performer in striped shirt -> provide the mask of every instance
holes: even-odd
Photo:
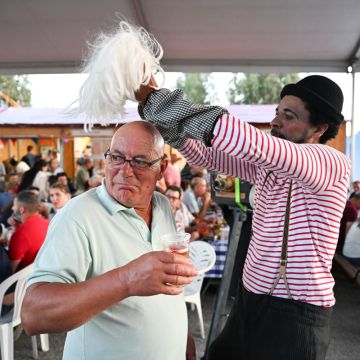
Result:
[[[281,99],[271,124],[271,135],[259,130],[244,121],[229,114],[222,107],[189,104],[182,91],[154,90],[155,85],[154,79],[146,86],[142,86],[136,96],[140,103],[139,112],[143,118],[155,124],[170,145],[179,149],[191,164],[198,165],[246,180],[256,185],[252,235],[245,264],[241,288],[224,330],[211,346],[209,359],[324,359],[329,341],[329,323],[335,299],[333,292],[334,280],[330,271],[338,237],[339,225],[346,199],[350,165],[344,154],[323,144],[335,137],[343,118],[342,114],[343,94],[337,84],[325,77],[316,75],[307,77],[294,84],[285,85],[280,95]]]

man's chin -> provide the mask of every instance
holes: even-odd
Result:
[[[286,139],[283,134],[279,133],[278,131],[272,130],[271,130],[270,134],[275,137],[283,139]]]
[[[133,208],[134,202],[132,201],[132,197],[124,195],[125,194],[118,194],[116,198],[117,201],[122,205],[128,208]]]

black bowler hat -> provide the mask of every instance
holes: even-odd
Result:
[[[287,84],[282,90],[280,95],[281,99],[287,95],[292,95],[300,98],[312,106],[328,115],[334,117],[338,120],[343,120],[344,116],[341,114],[343,103],[343,95],[342,91],[338,85],[327,77],[316,75],[311,75],[299,81],[295,84]]]

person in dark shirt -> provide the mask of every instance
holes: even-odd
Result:
[[[12,275],[11,264],[6,250],[1,244],[0,246],[0,283],[1,283],[5,280]],[[1,316],[5,315],[6,313],[12,309],[13,305],[11,304],[12,302],[12,298],[8,298],[5,294],[4,300],[4,304],[3,302],[2,307],[0,303],[1,312]],[[3,233],[5,229],[5,228],[1,223],[0,225],[0,239],[2,239],[4,234]],[[14,290],[14,288],[10,288],[12,289],[7,293],[15,291]]]
[[[13,198],[13,194],[9,192],[6,191],[6,186],[5,181],[0,181],[0,223],[4,224],[6,227],[7,223],[7,220],[11,215],[12,212],[11,209]]]
[[[28,165],[30,168],[34,165],[36,160],[36,156],[32,153],[34,147],[32,145],[28,145],[30,146],[27,146],[27,154],[22,157],[21,160],[28,164]]]
[[[2,244],[0,244],[0,283],[1,283],[12,274],[11,268],[11,264],[6,250]],[[0,225],[0,239],[3,240],[4,238],[4,231],[6,231],[5,226],[1,224]]]

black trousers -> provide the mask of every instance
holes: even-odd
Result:
[[[267,295],[261,295],[250,293],[242,287],[239,291],[227,322],[223,330],[210,346],[207,360],[312,360],[324,360],[330,338],[330,323],[332,308],[326,308],[292,300],[279,298]]]

